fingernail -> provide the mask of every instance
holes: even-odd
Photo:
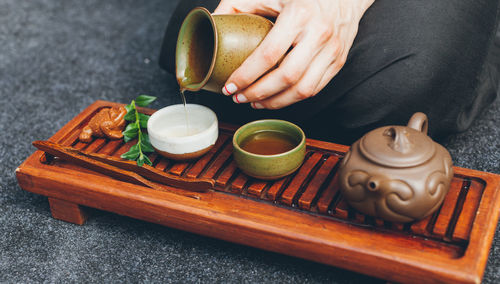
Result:
[[[238,95],[233,95],[233,101],[236,103],[244,103],[248,102],[247,98],[242,94],[236,94]]]
[[[223,94],[227,96],[234,94],[237,90],[237,86],[233,83],[231,83],[226,85],[222,88],[222,90]]]
[[[263,105],[257,102],[255,102],[251,104],[252,108],[257,109],[263,109],[264,107]]]

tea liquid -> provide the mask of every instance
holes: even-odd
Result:
[[[273,155],[283,153],[293,149],[299,144],[296,139],[285,133],[277,131],[261,131],[253,134],[246,138],[240,143],[240,147],[244,150],[255,154],[266,155]]]
[[[190,128],[189,123],[188,112],[186,106],[186,100],[184,92],[190,85],[199,84],[202,82],[209,72],[211,65],[213,56],[215,41],[212,24],[208,18],[204,18],[199,22],[198,22],[194,28],[194,32],[190,40],[185,44],[189,44],[189,49],[187,61],[188,67],[181,73],[176,72],[176,75],[180,88],[181,97],[183,101],[185,111],[186,123],[186,136],[193,132]]]
[[[187,109],[186,105],[186,101],[185,94],[184,95],[185,90],[181,89],[180,92],[184,107],[185,117],[186,124],[185,127],[185,136],[186,136],[190,135],[189,118]]]

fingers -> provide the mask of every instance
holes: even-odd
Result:
[[[339,42],[338,56],[334,62],[329,66],[316,87],[315,93],[320,92],[338,73],[343,67],[345,65],[350,47],[354,40],[354,35],[347,41],[343,41],[342,44]],[[356,28],[356,32],[352,33],[355,35],[358,32]]]
[[[336,63],[332,64],[331,64],[323,75],[321,79],[313,92],[318,93],[338,74],[338,72],[342,69],[343,65],[344,64],[339,64],[339,62]],[[340,62],[345,62],[345,59],[340,59]]]
[[[279,67],[263,77],[235,97],[236,102],[249,102],[260,101],[285,90],[299,82],[315,57],[322,49],[323,42],[322,35],[318,33],[314,33],[301,40],[298,45],[293,48],[290,53],[288,53]]]
[[[291,17],[286,14],[281,14],[276,23],[265,38],[249,57],[243,62],[241,66],[232,73],[222,90],[225,95],[232,95],[239,90],[243,90],[269,70],[274,67],[292,45],[298,34],[298,29],[294,28],[296,20],[294,21]]]
[[[214,11],[213,15],[222,14],[248,13],[264,16],[276,17],[281,9],[280,0],[263,0],[257,1],[235,0],[222,0]]]
[[[237,13],[241,11],[256,13],[266,11],[279,14],[275,25],[256,49],[228,79],[222,90],[225,95],[233,95],[233,100],[237,103],[245,103],[250,102],[253,108],[278,109],[313,96],[323,89],[341,69],[345,63],[348,52],[357,33],[357,28],[361,14],[352,12],[359,10],[358,4],[347,1],[324,1],[300,0],[294,1],[272,0],[258,0],[254,1],[238,0],[223,0],[216,11],[227,13]],[[274,10],[265,5],[274,2],[281,2],[281,7],[276,6]],[[277,63],[283,59],[278,68],[274,69]],[[290,47],[294,48],[285,56]]]
[[[343,46],[337,41],[331,41],[313,60],[300,80],[291,87],[277,94],[260,101],[256,101],[251,104],[252,108],[260,109],[264,108],[269,109],[279,109],[311,97],[315,95],[325,87],[328,83],[340,70],[345,63],[344,54],[345,52]]]

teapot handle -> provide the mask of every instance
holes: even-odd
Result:
[[[421,112],[417,112],[412,115],[412,116],[409,121],[407,126],[418,131],[420,131],[425,134],[427,134],[428,130],[428,120],[427,115]]]

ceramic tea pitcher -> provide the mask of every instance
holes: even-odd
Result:
[[[408,222],[424,218],[438,209],[448,192],[453,173],[451,156],[445,148],[432,140],[427,134],[428,122],[426,115],[422,113],[415,113],[411,118],[407,126],[386,126],[371,131],[354,143],[344,158],[339,169],[339,179],[340,187],[347,202],[355,209],[366,214],[395,222]]]
[[[202,89],[214,92],[221,93],[222,88],[229,77],[256,48],[272,28],[273,23],[264,17],[248,14],[226,15],[211,15],[207,9],[199,7],[194,9],[187,15],[182,24],[179,33],[176,50],[176,76],[181,89],[195,91]]]

